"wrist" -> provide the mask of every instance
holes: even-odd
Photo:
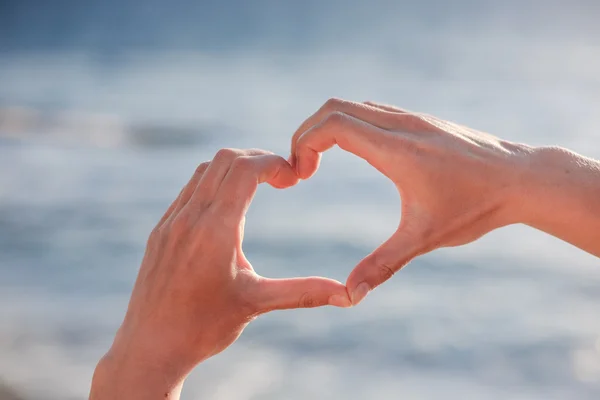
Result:
[[[119,399],[168,399],[173,400],[179,398],[183,383],[187,374],[169,364],[138,354],[134,351],[129,352],[118,344],[114,344],[98,363],[94,372],[90,396],[90,400]]]
[[[580,221],[598,218],[597,200],[600,196],[600,163],[595,160],[585,157],[563,148],[557,147],[541,147],[533,149],[527,156],[525,172],[521,176],[516,203],[517,209],[518,221],[528,225],[554,234],[553,229],[561,229],[560,224],[575,224]]]
[[[532,160],[537,149],[528,145],[500,140],[501,146],[506,149],[509,156],[504,158],[497,171],[497,180],[499,184],[500,211],[496,222],[499,227],[513,224],[522,223],[524,218],[528,213],[526,210],[534,203],[532,192],[532,181],[535,180],[532,166],[533,162]]]
[[[545,204],[552,202],[553,196],[549,192],[552,186],[551,181],[559,182],[560,178],[555,171],[551,171],[550,165],[558,163],[556,159],[560,157],[560,153],[553,148],[545,147],[534,147],[525,152],[518,152],[516,156],[517,171],[515,184],[511,193],[510,212],[513,223],[522,223],[528,225],[535,225],[535,221],[546,212],[542,209]]]

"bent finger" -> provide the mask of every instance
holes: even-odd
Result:
[[[206,207],[212,203],[228,173],[236,159],[246,157],[269,155],[274,155],[272,152],[259,149],[248,149],[244,150],[236,149],[221,149],[219,151],[202,177],[191,197],[190,202],[194,203],[193,206],[197,208],[202,208]],[[271,180],[269,183],[273,186],[280,188],[290,186],[295,184],[299,181],[296,175],[293,179],[284,180]]]
[[[403,134],[386,131],[356,118],[340,112],[336,112],[331,114],[323,121],[302,134],[298,139],[296,147],[296,169],[301,179],[307,179],[315,173],[320,163],[320,154],[337,144],[341,148],[354,154],[364,159],[380,171],[387,175],[383,167],[387,152],[394,148],[393,144],[402,139]]]
[[[238,157],[231,165],[213,201],[214,207],[218,208],[223,215],[229,219],[241,220],[245,214],[255,194],[259,184],[266,182],[277,188],[290,187],[298,181],[298,177],[288,162],[280,156],[273,154],[258,155]]]
[[[296,145],[299,138],[303,133],[312,127],[320,123],[331,114],[336,112],[340,112],[366,122],[374,126],[384,129],[392,129],[396,123],[394,114],[380,108],[374,107],[368,104],[355,102],[332,98],[325,103],[319,110],[303,122],[293,135],[291,143],[291,157],[292,165],[295,165]]]
[[[244,154],[241,149],[225,148],[218,151],[193,191],[189,201],[194,203],[195,206],[200,207],[206,206],[212,202],[212,200],[216,194],[221,183],[228,171],[232,162],[239,156]]]

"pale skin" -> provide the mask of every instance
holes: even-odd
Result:
[[[303,123],[293,136],[289,161],[263,150],[221,150],[211,162],[201,164],[151,234],[126,315],[111,348],[98,364],[93,378],[90,399],[178,399],[185,378],[197,364],[222,351],[237,339],[246,325],[259,315],[274,310],[328,305],[347,307],[358,304],[371,291],[416,257],[442,247],[465,245],[501,226],[523,223],[546,232],[600,257],[600,162],[557,147],[538,148],[511,142],[437,118],[371,102],[361,103],[332,99]],[[322,153],[335,145],[363,158],[393,182],[402,198],[401,221],[395,233],[353,269],[345,284],[322,277],[270,279],[257,276],[242,251],[244,217],[259,183],[266,182],[277,188],[286,188],[310,177],[317,171]]]

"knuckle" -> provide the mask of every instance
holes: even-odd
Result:
[[[253,163],[251,158],[246,156],[240,156],[235,159],[232,163],[231,169],[232,168],[233,169],[235,173],[242,173],[252,168]]]
[[[328,99],[325,103],[323,107],[324,111],[331,111],[340,109],[346,102],[345,100],[338,98],[333,97],[333,98]]]
[[[323,125],[337,127],[343,125],[347,120],[347,115],[340,111],[335,111],[328,114],[323,123]]]
[[[196,176],[197,175],[199,175],[203,174],[210,164],[209,160],[208,162],[204,162],[198,165],[195,171]]]
[[[378,284],[386,281],[392,277],[398,269],[395,264],[376,256],[374,262],[375,268],[377,272],[376,277],[378,280]]]
[[[379,264],[377,267],[380,281],[383,282],[389,280],[394,274],[394,270],[387,265],[383,264]]]
[[[398,114],[396,118],[397,118],[401,121],[403,126],[405,126],[408,131],[415,132],[425,133],[434,130],[434,126],[424,114],[414,113],[410,113],[408,112],[403,114]]]
[[[217,151],[217,152],[214,159],[220,161],[227,161],[232,160],[238,156],[239,152],[239,150],[231,148],[224,148]]]
[[[312,308],[317,306],[314,297],[311,293],[307,292],[303,293],[299,300],[298,304],[298,308]]]

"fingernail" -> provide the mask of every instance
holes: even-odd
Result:
[[[366,296],[371,289],[369,285],[365,282],[361,282],[355,289],[352,293],[351,297],[353,306],[354,305],[356,305],[362,301]]]
[[[328,304],[333,306],[345,308],[353,306],[352,305],[352,304],[346,295],[332,295],[328,300]]]

